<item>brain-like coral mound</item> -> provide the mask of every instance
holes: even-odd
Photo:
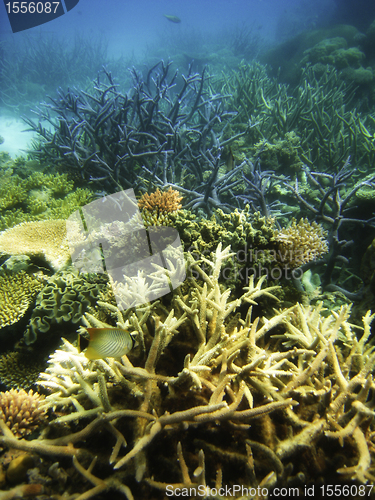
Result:
[[[57,219],[53,220],[35,221],[22,223],[0,233],[0,252],[7,255],[16,255],[25,254],[30,256],[43,258],[54,270],[58,270],[68,262],[70,258],[70,254],[68,246],[66,242],[66,221]]]
[[[29,307],[38,291],[43,287],[42,281],[29,275],[24,270],[16,274],[6,275],[0,277],[0,328],[18,322],[23,316]]]
[[[48,332],[51,326],[64,323],[70,323],[77,324],[81,319],[83,314],[92,306],[96,305],[97,300],[101,291],[107,286],[107,281],[105,277],[99,276],[90,280],[82,276],[76,276],[68,272],[62,272],[50,278],[47,284],[38,295],[36,299],[36,305],[34,309],[28,326],[24,336],[27,344],[34,343],[37,339],[38,335]]]
[[[42,368],[41,369],[42,364],[31,357],[29,355],[14,351],[0,354],[0,382],[8,389],[30,389],[37,379]]]
[[[24,389],[18,390],[12,389],[12,390],[0,393],[0,417],[6,424],[16,437],[22,437],[31,433],[39,426],[47,421],[46,416],[46,409],[41,407],[40,404],[43,398],[39,393],[33,393],[32,389],[28,393]]]
[[[289,227],[281,229],[275,233],[275,239],[279,244],[280,253],[284,262],[291,268],[296,268],[321,256],[328,252],[328,243],[325,238],[326,232],[322,226],[314,221],[311,223],[306,219],[301,219],[298,223],[293,219]]]

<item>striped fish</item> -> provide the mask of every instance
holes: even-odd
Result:
[[[128,331],[120,328],[87,328],[90,337],[89,344],[85,352],[85,356],[90,360],[99,359],[110,357],[119,358],[129,352],[134,347],[134,339]]]

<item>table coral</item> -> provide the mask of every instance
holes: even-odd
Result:
[[[16,255],[25,254],[35,258],[43,259],[48,266],[52,267],[55,271],[67,264],[70,259],[70,254],[68,246],[66,242],[66,221],[57,219],[55,220],[50,220],[26,222],[17,225],[0,233],[0,252],[4,255]]]

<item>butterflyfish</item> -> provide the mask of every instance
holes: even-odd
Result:
[[[129,352],[134,347],[134,339],[128,331],[120,328],[87,328],[90,337],[88,346],[85,352],[85,356],[90,360],[99,359],[110,357],[119,358]]]
[[[181,23],[181,19],[179,17],[172,15],[164,15],[164,17],[166,17],[170,22],[177,23]]]

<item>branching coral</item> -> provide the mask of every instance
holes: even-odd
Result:
[[[365,482],[373,477],[373,388],[372,369],[375,353],[368,341],[373,317],[369,313],[363,320],[363,333],[358,340],[349,321],[350,306],[328,314],[321,305],[315,308],[298,305],[276,311],[268,318],[260,316],[252,318],[253,311],[265,300],[275,302],[276,287],[263,288],[264,278],[257,282],[252,278],[241,296],[231,299],[230,291],[218,282],[221,272],[232,252],[219,246],[211,259],[188,257],[191,274],[186,284],[174,293],[168,308],[159,301],[122,312],[112,302],[99,302],[96,312],[84,314],[86,328],[116,326],[126,329],[136,337],[138,346],[122,359],[89,360],[68,342],[51,356],[48,369],[40,377],[39,386],[49,391],[43,407],[60,410],[50,425],[57,430],[62,426],[72,426],[71,432],[49,440],[45,435],[30,441],[15,441],[4,428],[0,443],[48,455],[73,456],[76,470],[93,485],[82,498],[91,498],[101,491],[117,490],[130,499],[135,492],[139,497],[151,488],[164,491],[168,483],[174,487],[207,485],[206,475],[217,474],[217,484],[243,484],[247,487],[285,485],[294,476],[297,486],[316,479],[306,457],[322,451],[328,439],[335,439],[344,446],[338,473]],[[94,462],[88,469],[80,464],[86,453],[100,455],[107,472],[94,475]],[[99,432],[110,434],[113,448],[104,453],[105,445],[89,438]],[[330,456],[327,467],[337,467],[337,458]],[[86,440],[85,450],[73,446]],[[76,421],[80,421],[80,431],[75,430]],[[174,459],[176,448],[179,467]]]

